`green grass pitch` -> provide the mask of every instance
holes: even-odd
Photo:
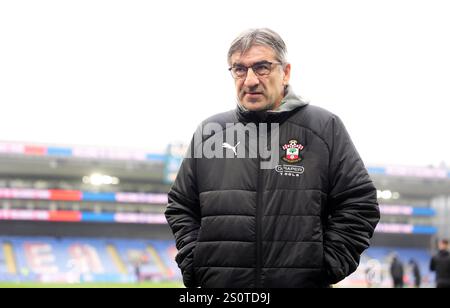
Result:
[[[28,283],[0,282],[0,288],[184,288],[184,284],[177,282],[153,282],[131,283],[87,283],[75,284],[53,283]]]

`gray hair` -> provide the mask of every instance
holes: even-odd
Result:
[[[281,62],[283,65],[287,63],[287,49],[285,44],[279,34],[270,29],[266,28],[259,28],[255,29],[249,29],[240,34],[232,43],[228,52],[228,64],[231,65],[231,57],[234,53],[238,52],[243,53],[247,52],[250,48],[256,45],[267,46],[271,48],[275,53],[277,60]]]

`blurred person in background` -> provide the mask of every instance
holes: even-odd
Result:
[[[414,281],[414,287],[419,288],[421,284],[421,274],[420,269],[418,264],[415,259],[410,259],[409,262],[409,266],[410,264],[411,271]]]
[[[269,28],[247,30],[232,42],[228,52],[229,70],[234,80],[238,102],[235,110],[219,114],[204,121],[192,140],[188,156],[184,159],[174,183],[168,195],[169,201],[165,214],[176,240],[178,252],[176,259],[187,287],[227,287],[240,288],[263,287],[328,287],[346,277],[357,268],[362,252],[368,247],[379,218],[376,190],[360,157],[344,125],[339,117],[321,108],[311,105],[295,94],[289,82],[291,69],[286,57],[286,45],[280,36]],[[272,135],[277,126],[276,137],[271,138],[271,155],[277,155],[272,167],[263,168],[265,160],[260,146],[256,151],[245,134]],[[194,153],[212,144],[222,157],[198,157]],[[206,64],[195,64],[195,68],[203,70],[207,79],[210,67]],[[237,154],[254,151],[256,157],[242,157]],[[238,140],[227,140],[230,129],[233,136],[238,135]],[[204,131],[213,124],[219,129]],[[221,97],[220,92],[211,102]]]
[[[447,239],[442,239],[438,242],[438,246],[439,252],[431,258],[430,265],[430,270],[436,273],[436,288],[450,288],[450,254],[448,250],[449,243]]]
[[[371,259],[367,261],[366,266],[365,273],[365,277],[367,285],[368,288],[377,287],[381,285],[383,278],[383,274],[380,262],[376,259]]]
[[[134,265],[134,270],[136,282],[140,283],[142,278],[141,273],[140,264],[136,262]]]
[[[395,288],[403,288],[404,284],[403,278],[404,274],[404,271],[403,264],[400,260],[396,254],[394,254],[392,258],[391,264],[390,267],[390,272],[393,282],[394,289]]]

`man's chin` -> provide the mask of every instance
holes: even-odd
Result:
[[[268,109],[268,105],[266,103],[260,102],[243,102],[242,105],[243,106],[248,110],[251,111],[263,111]]]

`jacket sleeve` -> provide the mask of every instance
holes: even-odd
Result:
[[[377,192],[359,155],[352,142],[348,133],[340,119],[334,115],[327,126],[327,133],[330,153],[329,164],[329,190],[324,231],[324,259],[328,283],[336,283],[355,271],[359,263],[361,253],[369,247],[371,237],[380,218],[380,214],[377,199]]]
[[[436,258],[437,257],[433,256],[430,261],[429,268],[431,272],[436,271],[436,261],[435,263]]]
[[[182,273],[184,283],[186,287],[197,287],[197,283],[195,279],[193,264],[193,252],[195,247],[200,226],[200,207],[199,203],[195,167],[195,158],[184,158],[174,183],[168,194],[168,205],[165,211],[165,215],[169,225],[175,237],[178,253],[175,259]],[[192,150],[192,143],[188,153]]]

